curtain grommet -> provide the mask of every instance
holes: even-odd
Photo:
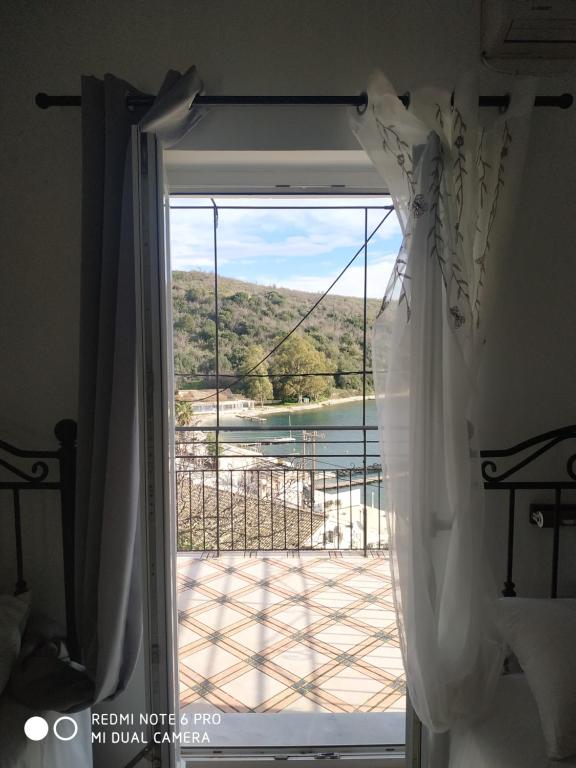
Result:
[[[359,96],[364,100],[356,106],[357,113],[362,116],[367,111],[368,105],[368,96],[367,92],[363,91]]]

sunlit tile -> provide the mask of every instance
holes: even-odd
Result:
[[[277,575],[282,569],[282,568],[269,559],[254,558],[253,560],[249,561],[244,560],[238,572],[253,578],[262,579],[268,576],[273,577]]]
[[[281,692],[285,687],[283,684],[266,674],[256,669],[254,669],[221,686],[222,690],[252,709]]]
[[[178,646],[181,647],[193,642],[199,640],[201,636],[197,633],[185,626],[179,624],[178,631]]]
[[[322,686],[322,690],[335,696],[349,704],[360,706],[373,696],[374,694],[383,689],[383,685],[377,681],[362,674],[352,667],[348,667],[333,677],[323,682]]]
[[[388,645],[381,645],[362,656],[362,661],[371,665],[385,672],[389,672],[396,675],[401,675],[404,671],[402,657],[400,648]]]
[[[260,652],[270,646],[275,644],[286,637],[286,636],[272,628],[260,623],[251,623],[249,626],[232,634],[227,634],[228,638],[254,652]]]
[[[396,617],[394,610],[389,610],[376,606],[364,607],[350,614],[350,618],[360,621],[371,627],[382,629],[391,625],[395,625]]]
[[[181,662],[194,672],[203,678],[207,679],[216,675],[228,668],[237,665],[240,660],[232,654],[214,644],[181,658]]]
[[[313,634],[315,638],[335,648],[339,651],[346,651],[358,644],[365,641],[369,638],[368,634],[356,629],[343,624],[336,624]]]
[[[391,712],[399,712],[404,713],[406,710],[406,697],[402,696],[393,704],[387,707],[386,711]]]
[[[300,630],[314,623],[323,617],[321,614],[301,605],[295,605],[274,613],[274,619],[283,623],[290,627]]]
[[[194,615],[194,619],[209,627],[216,629],[222,629],[247,618],[238,611],[226,605],[219,605],[208,609],[200,608]]]
[[[329,713],[330,711],[311,699],[298,695],[297,698],[282,706],[282,712],[297,712],[322,714]]]
[[[199,592],[195,587],[178,593],[177,598],[178,611],[189,611],[190,609],[199,608],[214,599]]]
[[[251,591],[234,597],[234,602],[239,603],[257,611],[264,610],[267,606],[271,606],[283,601],[284,597],[264,588],[258,588]]]
[[[351,595],[344,592],[339,589],[337,585],[326,589],[321,592],[314,594],[310,599],[318,603],[327,607],[341,607],[346,606],[358,600],[358,596]]]
[[[271,660],[278,665],[301,678],[306,677],[324,664],[330,661],[329,657],[301,643],[297,644],[279,653],[270,656]]]
[[[228,595],[240,589],[244,588],[250,584],[250,582],[237,573],[230,574],[226,573],[204,579],[202,583],[206,588],[220,593]]]
[[[385,586],[379,579],[372,576],[366,576],[362,574],[359,574],[347,579],[343,582],[347,586],[366,593],[372,593],[381,589]]]
[[[217,561],[188,558],[185,567],[177,567],[180,585],[197,584],[178,593],[178,609],[206,626],[213,637],[233,642],[246,657],[252,656],[253,669],[227,682],[219,696],[229,696],[250,711],[274,696],[274,711],[315,714],[341,710],[341,705],[317,704],[310,698],[315,690],[319,696],[330,694],[354,708],[368,707],[372,711],[404,711],[404,696],[393,704],[385,686],[363,673],[358,663],[371,665],[379,672],[388,672],[402,681],[404,677],[389,583],[389,563],[350,556],[339,559],[322,556],[310,556],[248,559],[240,556],[222,556]],[[208,684],[211,677],[243,662],[214,639],[214,644],[180,657],[183,675],[188,668]],[[318,632],[312,632],[310,637],[322,643],[322,650],[315,650],[303,642],[287,647],[294,639],[308,638],[308,626],[325,619],[328,611],[336,623]],[[282,684],[263,670],[267,659],[298,678],[294,684]],[[333,661],[335,656],[346,667],[330,679],[317,683],[313,673]],[[182,649],[202,638],[202,633],[180,623],[178,641]],[[192,695],[190,677],[182,681],[181,696]],[[378,642],[365,656],[353,648]],[[266,624],[266,618],[286,625],[284,632]],[[205,585],[220,596],[209,598],[199,591]],[[359,595],[348,594],[340,587],[353,583]],[[365,625],[364,629],[346,625],[346,616]],[[269,653],[273,645],[280,645],[277,653]],[[236,622],[243,628],[230,632]],[[360,605],[351,611],[350,606],[356,602]],[[365,703],[373,699],[377,705]],[[325,646],[334,649],[331,655]]]

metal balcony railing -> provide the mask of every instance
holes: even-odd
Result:
[[[206,439],[210,432],[179,428],[179,437],[185,432],[187,440],[177,440],[176,481],[176,499],[179,551],[205,552],[239,551],[303,551],[308,550],[375,551],[387,548],[387,532],[382,483],[382,469],[378,462],[368,463],[366,457],[378,458],[376,454],[364,454],[364,440],[328,440],[323,443],[324,453],[317,454],[307,435],[308,430],[302,430],[301,440],[291,436],[292,453],[261,454],[263,445],[273,445],[276,452],[283,438],[271,438],[263,434],[260,443],[248,443],[221,437],[217,456],[214,443]],[[326,453],[326,444],[336,443],[339,447],[361,445],[359,454]],[[328,464],[346,458],[348,466],[317,467],[318,463]],[[294,444],[306,445],[308,453],[297,453]]]
[[[200,196],[188,199],[173,198],[170,211],[197,217],[208,211],[212,220],[213,290],[213,357],[208,370],[175,370],[176,381],[189,387],[214,387],[214,391],[190,400],[195,425],[176,427],[176,497],[179,550],[197,552],[339,550],[380,551],[388,546],[382,471],[378,450],[373,450],[377,440],[368,438],[376,428],[368,419],[367,406],[372,374],[368,340],[368,279],[369,245],[394,212],[391,201],[374,197],[374,205],[358,204],[353,198],[327,201],[310,200],[271,205],[267,199],[257,206],[253,197],[247,203],[238,205],[233,199]],[[219,229],[231,212],[248,216],[261,210],[290,211],[292,217],[304,211],[328,211],[340,217],[343,211],[358,211],[358,219],[351,231],[359,236],[358,246],[334,278],[327,279],[326,290],[314,299],[264,351],[262,359],[248,370],[226,372],[222,366],[232,364],[221,352],[223,335],[218,263]],[[301,425],[297,430],[260,417],[245,415],[256,424],[228,424],[230,412],[241,406],[226,394],[250,379],[267,378],[273,383],[284,378],[333,377],[361,376],[361,398],[355,424]],[[296,333],[305,333],[309,319],[354,263],[357,268],[362,264],[361,359],[355,358],[354,370],[295,370],[288,374],[260,369]],[[213,426],[200,426],[210,414],[214,421]]]

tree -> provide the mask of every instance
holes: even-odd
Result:
[[[338,360],[338,371],[335,378],[337,387],[341,389],[346,389],[358,391],[362,390],[363,379],[361,374],[342,374],[343,371],[357,371],[362,369],[363,360],[348,354],[342,354]]]
[[[284,342],[272,359],[270,369],[273,374],[284,374],[279,378],[274,378],[274,393],[277,398],[284,400],[292,400],[307,397],[313,400],[321,399],[330,395],[334,384],[333,376],[297,376],[293,374],[321,373],[330,371],[329,361],[325,355],[314,347],[306,337],[298,335],[292,335],[288,340]]]
[[[285,303],[285,297],[277,291],[274,290],[267,293],[266,296],[267,300],[272,304],[277,305],[281,305]]]
[[[190,401],[180,400],[175,400],[175,421],[177,426],[189,426],[194,419],[194,414],[193,405]]]
[[[238,387],[246,397],[261,402],[272,399],[273,395],[273,389],[270,379],[262,377],[255,378],[247,378],[242,380]],[[260,361],[265,355],[263,349],[257,345],[249,346],[240,369],[240,373],[245,373],[250,372],[256,374],[268,374],[269,369],[267,362],[262,363],[258,365]],[[256,366],[255,370],[251,370]]]

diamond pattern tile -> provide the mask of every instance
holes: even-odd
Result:
[[[346,606],[361,599],[359,596],[353,594],[347,593],[342,590],[335,589],[334,586],[328,588],[325,585],[321,591],[314,594],[314,601],[328,607],[338,608]]]
[[[382,686],[380,682],[365,675],[360,674],[353,669],[345,669],[332,677],[323,683],[323,689],[328,692],[344,701],[358,706],[364,704],[375,694],[381,690]]]
[[[211,628],[220,630],[238,622],[245,618],[244,614],[227,605],[220,605],[215,601],[212,602],[217,604],[213,607],[207,607],[207,603],[202,603],[198,611],[193,612],[192,618]]]
[[[302,678],[312,674],[316,670],[330,661],[330,657],[308,646],[301,643],[296,643],[285,650],[274,654],[274,663],[292,672]]]
[[[402,676],[403,672],[403,663],[400,648],[387,644],[375,646],[377,647],[363,656],[363,661],[378,668],[386,670],[395,675]]]
[[[186,611],[191,608],[195,610],[202,604],[209,604],[211,600],[210,597],[200,592],[199,588],[192,588],[194,589],[189,589],[179,592],[178,599],[178,605],[179,611]]]
[[[267,607],[272,606],[284,600],[283,596],[277,594],[266,588],[259,587],[257,588],[252,588],[247,592],[243,590],[241,593],[237,593],[234,598],[235,603],[248,606],[256,612],[264,611]]]
[[[180,658],[182,664],[194,672],[201,671],[203,677],[209,678],[238,663],[238,658],[223,649],[211,644],[210,645]]]
[[[368,631],[364,631],[344,624],[334,624],[314,634],[315,639],[335,649],[335,653],[338,654],[343,651],[347,651],[357,645],[366,642],[369,638]]]
[[[286,608],[276,609],[274,616],[278,621],[290,627],[301,630],[318,621],[322,616],[322,614],[312,610],[308,606],[293,604]]]
[[[283,684],[257,669],[252,669],[227,683],[222,685],[222,689],[238,700],[246,703],[249,708],[253,710],[264,702],[282,691],[284,687]]]
[[[366,558],[353,554],[330,558],[327,553],[304,553],[296,557],[278,553],[259,557],[230,554],[217,558],[179,556],[177,565],[180,690],[181,707],[227,712],[275,712],[328,713],[402,711],[405,706],[405,680],[392,602],[389,561],[386,557]]]
[[[199,640],[201,636],[197,633],[185,626],[179,626],[178,631],[178,644],[179,648],[190,643],[194,642]]]
[[[359,610],[355,611],[351,614],[354,618],[359,620],[368,626],[380,629],[388,628],[390,625],[395,623],[395,612],[386,606],[377,606],[372,605],[363,607]]]
[[[207,589],[223,594],[227,595],[242,588],[247,586],[251,582],[248,580],[244,580],[242,573],[234,574],[225,573],[224,575],[219,575],[211,576],[205,580],[204,585]]]
[[[251,622],[244,628],[228,636],[230,640],[242,645],[253,652],[259,652],[284,640],[285,635],[270,627],[264,625],[258,622]]]

